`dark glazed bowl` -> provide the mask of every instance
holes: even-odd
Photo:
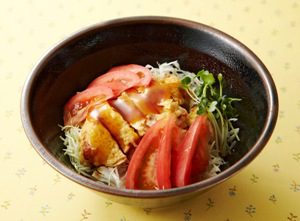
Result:
[[[186,199],[203,191],[227,179],[251,162],[262,150],[272,134],[277,119],[278,105],[278,99],[276,89],[270,74],[259,58],[245,46],[233,38],[222,32],[202,24],[175,18],[159,17],[133,17],[114,20],[98,24],[78,32],[60,43],[47,53],[39,62],[26,81],[23,91],[21,105],[21,115],[24,128],[27,135],[33,146],[43,159],[59,172],[70,179],[99,193],[112,200],[127,204],[145,207],[160,207]],[[225,77],[227,94],[244,99],[237,106],[240,116],[240,134],[241,142],[236,146],[235,151],[227,160],[230,166],[224,169],[219,175],[185,187],[166,190],[148,191],[116,189],[94,181],[76,173],[63,153],[63,144],[59,137],[61,132],[57,124],[63,124],[63,107],[67,100],[75,93],[84,89],[93,79],[113,66],[131,63],[146,65],[173,61],[178,60],[184,70],[195,71],[204,68],[216,74],[221,72]]]

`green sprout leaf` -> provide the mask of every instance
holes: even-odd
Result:
[[[210,112],[214,112],[216,109],[218,102],[216,101],[212,101],[209,105],[207,111]]]
[[[232,102],[237,101],[241,101],[241,99],[237,98],[227,97],[223,97],[221,104],[221,109],[225,115],[229,118],[236,117],[238,116],[236,108],[233,107]]]
[[[202,97],[201,96],[203,92],[203,85],[198,86],[195,90],[195,93],[198,97]]]
[[[219,73],[217,79],[218,77],[219,85],[219,100],[222,98],[223,94],[221,93],[223,93],[222,89],[223,91],[222,87],[223,89],[223,77],[221,73]]]
[[[219,73],[217,77],[219,82],[220,82],[221,85],[223,81],[223,77],[221,73]]]
[[[193,97],[193,101],[196,102],[198,115],[207,114],[209,117],[215,132],[215,144],[221,155],[224,156],[231,153],[230,152],[235,143],[239,140],[238,135],[238,128],[234,128],[230,119],[235,119],[238,115],[237,111],[233,104],[236,101],[240,101],[241,99],[229,97],[223,94],[223,87],[224,81],[223,76],[220,72],[215,79],[213,74],[206,70],[201,70],[197,73],[195,78],[187,77],[184,77],[181,82],[183,86],[189,93],[197,97]],[[202,82],[197,88],[193,87],[193,81],[197,78]],[[217,81],[219,85],[214,85]]]
[[[185,85],[189,85],[191,82],[191,78],[187,76],[185,77],[181,80],[181,83]]]
[[[202,104],[198,105],[198,107],[197,114],[200,115],[207,113],[206,112],[206,107]]]
[[[213,129],[215,134],[215,144],[221,156],[225,156],[231,153],[232,148],[239,139],[238,134],[239,130],[238,128],[234,128],[232,119],[237,119],[238,114],[236,109],[233,104],[236,101],[240,101],[241,99],[229,97],[223,94],[223,89],[224,79],[222,74],[220,72],[215,78],[213,74],[206,70],[200,70],[195,77],[184,77],[181,81],[183,89],[186,89],[191,98],[192,98],[193,102],[191,107],[197,106],[197,114],[200,115],[207,114],[212,124]],[[217,80],[218,85],[215,84]]]
[[[197,77],[199,77],[203,80],[204,84],[211,85],[213,85],[215,83],[215,79],[212,73],[209,72],[205,70],[202,70],[197,73]]]
[[[189,85],[191,82],[191,78],[187,76],[185,77],[181,80],[182,87],[185,89],[188,89]]]

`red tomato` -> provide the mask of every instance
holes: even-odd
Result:
[[[183,136],[183,130],[176,125],[176,117],[175,115],[171,115],[168,120],[166,125],[162,133],[162,136],[160,140],[158,152],[157,157],[157,168],[156,166],[157,174],[157,180],[159,189],[167,189],[172,187],[171,182],[171,163],[172,149],[176,149]]]
[[[174,152],[172,164],[172,170],[173,186],[179,187],[187,185],[194,181],[199,180],[201,175],[207,168],[209,161],[208,145],[211,135],[209,122],[206,116],[202,115],[197,117],[188,130],[179,146]]]
[[[123,65],[114,67],[109,70],[109,72],[120,71],[127,71],[134,72],[139,78],[139,84],[136,86],[147,86],[150,84],[152,77],[151,73],[148,69],[143,66],[135,64],[131,64],[127,65]]]
[[[115,96],[113,92],[110,88],[102,86],[96,86],[98,87],[89,88],[81,92],[79,92],[70,99],[66,104],[64,108],[64,124],[67,125],[75,125],[79,124],[82,120],[84,120],[88,111],[88,108],[91,103],[96,102],[94,101],[101,102],[107,100]]]
[[[161,137],[162,129],[166,123],[164,119],[157,122],[151,127],[149,128],[137,147],[131,159],[127,170],[125,187],[129,189],[155,189],[158,187],[156,173],[157,152],[159,143]]]
[[[100,76],[93,81],[92,81],[88,87],[93,87],[101,85],[110,87],[116,94],[119,94],[124,91],[130,88],[134,87],[143,86],[147,86],[149,85],[152,78],[150,71],[146,68],[142,66],[133,64],[129,64],[131,65],[124,65],[112,68],[106,73]]]
[[[135,86],[138,86],[140,80],[139,76],[135,73],[127,70],[121,70],[117,71],[111,71],[104,74],[100,76],[91,82],[88,87],[89,88],[101,85],[109,86],[111,89],[119,93],[128,89]]]
[[[69,112],[65,110],[64,115],[64,125],[72,125],[74,126],[81,125],[79,124],[85,120],[89,110],[90,106],[91,105],[88,105],[79,110],[73,115]]]
[[[81,123],[85,118],[88,111],[89,107],[95,100],[99,102],[115,97],[119,96],[122,92],[130,88],[140,86],[146,86],[150,84],[152,77],[150,71],[146,68],[139,65],[132,64],[128,65],[125,65],[112,68],[109,72],[98,77],[89,85],[87,89],[74,95],[67,103],[64,110],[64,121],[65,125],[77,125]]]

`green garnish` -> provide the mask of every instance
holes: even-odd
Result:
[[[202,70],[198,72],[196,76],[202,79],[205,85],[213,85],[215,83],[215,79],[212,73],[209,73],[209,72],[205,70]]]
[[[191,78],[187,76],[185,77],[181,80],[181,81],[183,85],[187,85],[191,83]]]
[[[225,156],[231,153],[232,148],[239,139],[238,135],[239,129],[233,126],[232,122],[237,120],[238,115],[236,110],[233,105],[233,102],[242,100],[238,98],[228,97],[223,94],[223,86],[224,80],[222,74],[219,73],[217,76],[217,82],[213,74],[206,70],[201,70],[196,74],[195,78],[185,77],[181,80],[182,88],[184,88],[191,98],[193,102],[192,106],[197,108],[197,115],[207,114],[209,118],[213,128],[215,136],[215,144],[220,153],[221,156]],[[192,83],[196,80],[196,79],[202,83],[196,85]],[[216,82],[218,83],[216,86]]]

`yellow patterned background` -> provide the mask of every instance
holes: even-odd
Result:
[[[300,48],[300,0],[255,0],[251,1],[233,0],[206,1],[196,0],[153,0],[149,1],[81,0],[50,1],[42,0],[14,0],[8,1],[0,0],[0,148],[0,221],[63,220],[86,221],[113,220],[119,221],[162,220],[190,221],[199,220],[233,221],[250,220],[273,220],[300,221]],[[277,86],[280,102],[280,110],[277,126],[267,146],[251,165],[233,178],[200,196],[180,205],[162,210],[145,210],[122,205],[106,200],[95,193],[70,181],[55,171],[43,161],[30,145],[23,131],[19,115],[20,96],[23,83],[38,59],[52,46],[70,34],[82,28],[105,20],[134,15],[162,15],[178,17],[193,20],[213,26],[237,38],[253,50],[263,61],[271,72]]]

